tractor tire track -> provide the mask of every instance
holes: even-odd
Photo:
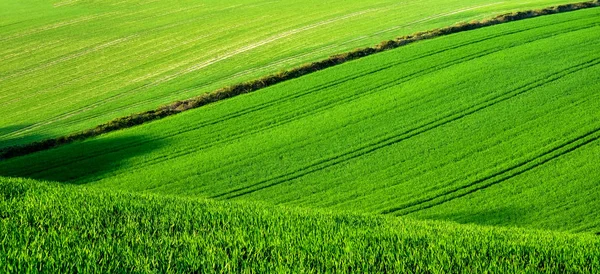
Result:
[[[31,125],[27,127],[14,132],[8,133],[3,136],[0,136],[5,138],[15,136],[19,136],[25,133],[40,127],[52,124],[59,121],[67,119],[91,109],[95,108],[107,102],[115,100],[121,97],[124,94],[118,94],[96,103],[91,106],[86,107],[81,109],[72,111],[53,118],[47,121],[42,123],[38,123]],[[557,33],[551,34],[547,36],[551,36],[578,30],[586,28],[584,27],[576,27],[569,29],[565,29]],[[515,31],[507,33],[508,35],[525,31],[532,29],[525,29],[523,30]],[[135,89],[142,89],[148,87],[145,85]],[[92,118],[101,116],[101,114],[90,117]],[[481,40],[486,41],[487,37]],[[570,22],[571,21],[566,21],[562,23]],[[598,24],[590,24],[594,26]],[[454,47],[450,47],[451,50]],[[583,20],[581,19],[575,19],[578,20]],[[531,28],[536,29],[537,28]]]
[[[398,26],[381,31],[359,37],[340,43],[341,44],[327,46],[317,50],[307,53],[302,54],[284,59],[278,61],[261,68],[266,68],[276,67],[287,62],[295,60],[306,56],[317,55],[330,49],[342,46],[359,41],[374,37],[381,34],[394,31],[401,28],[441,18],[461,13],[467,11],[473,10],[489,6],[500,4],[505,2],[496,3],[478,6],[467,8],[460,9],[450,12],[446,13],[442,13],[437,15],[426,18],[427,20],[422,19]],[[238,76],[242,76],[253,72],[241,72],[235,75]],[[255,70],[257,72],[260,68]]]
[[[387,210],[382,212],[382,214],[392,214],[402,216],[422,210],[434,207],[471,194],[476,192],[501,183],[515,177],[530,171],[547,163],[570,153],[593,142],[600,140],[600,127],[589,132],[574,139],[568,141],[556,147],[551,148],[531,159],[526,160],[520,163],[462,186],[430,198],[422,199],[400,207]]]
[[[142,90],[150,86],[151,83],[147,83],[147,84],[136,87],[130,90],[125,93],[112,95],[89,105],[83,106],[77,109],[72,110],[50,118],[44,121],[33,124],[29,126],[18,131],[11,132],[0,137],[7,137],[18,136],[30,131],[38,128],[44,126],[52,124],[72,117],[79,114],[90,110],[114,101],[123,97],[129,96],[131,94]],[[149,30],[145,30],[134,35],[138,36],[143,35],[149,33],[157,29],[151,29]],[[78,93],[74,93],[69,96],[69,98],[77,98],[82,95]],[[86,94],[89,92],[86,88],[80,92]],[[221,32],[226,31],[231,28],[227,28],[220,31]],[[58,102],[52,102],[47,105],[55,104]],[[170,26],[164,26],[160,28],[172,27]],[[161,58],[164,59],[168,59],[168,56]],[[61,100],[67,100],[68,98],[64,98]],[[123,59],[127,59],[126,55]],[[144,64],[139,65],[144,67]],[[174,24],[179,25],[180,23]]]
[[[523,86],[507,93],[496,96],[476,105],[470,107],[443,117],[393,136],[386,137],[371,144],[328,158],[321,160],[297,170],[264,180],[258,182],[251,185],[242,187],[220,194],[210,197],[217,199],[223,198],[227,199],[231,199],[239,197],[293,180],[356,158],[362,156],[367,155],[381,149],[419,135],[426,132],[453,122],[505,101],[532,90],[549,84],[565,77],[569,75],[593,66],[600,64],[600,60],[592,60],[575,66],[556,73],[546,79],[542,79]]]
[[[110,41],[101,43],[79,51],[75,53],[69,54],[51,61],[47,63],[40,65],[35,65],[13,73],[5,76],[0,76],[0,82],[8,80],[28,74],[42,70],[71,60],[76,59],[89,54],[100,51],[105,49],[128,41],[136,37],[136,34],[131,36],[125,37]]]
[[[282,100],[274,100],[277,102],[267,104],[266,106],[262,104],[243,111],[239,111],[213,121],[209,121],[200,124],[192,128],[182,130],[156,138],[146,140],[133,144],[126,144],[96,153],[92,154],[84,155],[80,157],[71,157],[70,161],[57,163],[53,165],[47,165],[42,169],[33,170],[34,174],[26,171],[27,175],[32,175],[47,171],[61,166],[62,165],[75,163],[79,161],[100,156],[130,148],[138,147],[149,143],[163,140],[174,137],[178,135],[193,131],[231,119],[235,118],[276,105],[276,103],[287,102],[321,90],[320,88],[330,88],[349,81],[359,79],[364,76],[372,74],[395,66],[391,65],[374,71],[368,72],[362,75],[352,75],[339,80],[334,83],[326,83],[317,87],[308,89],[307,91],[301,94],[296,94]],[[443,64],[418,71],[398,79],[380,85],[375,87],[366,87],[367,91],[358,90],[354,95],[342,100],[334,100],[332,104],[327,103],[323,103],[321,107],[301,114],[291,115],[288,119],[278,123],[272,124],[271,129],[316,113],[322,112],[342,104],[347,103],[380,91],[385,89],[420,77],[460,63],[479,58],[484,55],[478,53],[474,53]],[[223,139],[198,147],[194,147],[180,154],[176,153],[171,153],[171,155],[180,157],[227,141]],[[169,160],[174,157],[169,157],[163,158],[157,163]],[[262,131],[259,127],[254,133]],[[486,50],[487,54],[491,54],[490,50]],[[242,133],[241,135],[250,136]]]
[[[571,108],[576,108],[587,101],[594,100],[598,100],[599,96],[590,96],[588,97],[583,97],[570,104],[565,104],[541,115],[533,120],[529,120],[522,124],[508,131],[504,131],[501,135],[495,135],[493,141],[489,145],[482,149],[475,146],[458,154],[444,162],[439,163],[435,165],[425,167],[421,166],[416,166],[399,174],[390,176],[389,175],[379,176],[377,178],[382,181],[386,180],[394,183],[387,183],[366,195],[359,197],[368,201],[367,196],[378,197],[383,192],[390,192],[395,187],[414,178],[425,175],[435,170],[440,170],[449,167],[466,159],[471,155],[477,153],[481,153],[489,151],[496,146],[506,142],[517,136],[531,124],[535,124],[537,120],[545,119],[549,119],[558,112]],[[421,192],[428,193],[443,190],[443,184],[432,185]],[[402,161],[389,166],[382,170],[376,172],[385,174],[390,170],[396,170],[401,167]],[[468,174],[463,175],[462,177],[475,177],[481,172],[485,172],[485,168],[478,170],[473,170]],[[444,183],[444,185],[450,185],[462,181],[457,178],[448,183]],[[336,203],[331,205],[351,204],[351,201],[346,200],[342,203]],[[501,160],[496,163],[501,163]]]
[[[364,73],[359,73],[342,78],[330,83],[328,83],[313,87],[306,92],[300,95],[309,94],[320,89],[324,89],[334,87],[340,84],[382,71],[416,60],[433,55],[445,52],[449,50],[455,49],[467,44],[466,42],[465,44],[456,46],[448,47],[448,48],[407,60],[403,60],[397,63],[394,63],[390,65],[384,66],[372,71],[368,71]],[[29,126],[18,131],[11,132],[7,133],[0,137],[9,137],[18,136],[17,133],[21,133],[37,128],[40,124],[38,124]],[[283,97],[274,101],[267,103],[272,105],[280,102],[287,101],[295,99],[302,97],[295,94],[288,98]],[[46,124],[42,124],[43,125],[50,123],[49,121],[58,121],[61,116],[57,116],[47,122]],[[253,112],[253,109],[240,110],[239,113],[246,112],[246,113]],[[82,118],[82,120],[85,119],[95,118],[95,116],[87,116]],[[70,112],[62,115],[62,116],[72,114],[72,112]],[[203,126],[190,129],[191,130],[197,129],[203,127]],[[486,41],[488,39],[482,39],[480,42]],[[81,109],[75,111],[82,111]],[[79,119],[74,122],[80,121]],[[137,89],[145,87],[143,86]],[[237,115],[236,113],[231,115]],[[223,118],[218,120],[224,120]],[[189,130],[184,130],[185,132]],[[116,99],[117,97],[113,98]]]
[[[464,8],[453,11],[448,12],[435,15],[424,18],[411,22],[383,30],[384,31],[375,32],[371,37],[395,31],[399,29],[411,26],[421,23],[428,22],[438,19],[470,11],[483,8],[502,4],[506,1],[502,1],[500,2],[493,3],[482,5]]]

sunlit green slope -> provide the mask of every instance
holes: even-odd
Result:
[[[600,231],[599,179],[600,127],[600,8],[509,23],[423,42],[352,62],[269,88],[141,126],[52,150],[0,162],[0,175],[26,177],[85,185],[89,187],[205,197],[221,200],[248,200],[297,206],[451,220],[462,222],[590,232]]]
[[[462,273],[485,272],[502,273],[529,272],[568,273],[592,271],[600,267],[600,238],[587,234],[573,235],[553,232],[460,225],[450,223],[350,214],[341,214],[274,207],[243,203],[228,203],[171,197],[151,196],[62,187],[41,182],[0,178],[0,271],[12,273],[39,272],[142,272],[146,273],[159,272],[199,273],[216,272],[325,272]]]
[[[370,46],[398,36],[510,11],[541,7],[569,2],[564,0],[504,1],[477,0],[429,1],[412,0],[404,1],[387,0],[281,1],[255,0],[202,1],[80,0],[2,0],[0,6],[0,148],[63,135],[91,127],[121,116],[150,109],[180,99],[185,99],[230,84],[239,82],[359,47]]]

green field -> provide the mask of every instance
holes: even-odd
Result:
[[[444,34],[377,53],[164,118],[22,156],[0,160],[0,272],[203,273],[374,273],[593,273],[600,268],[600,20],[600,7],[574,11],[550,9],[561,13],[536,17],[524,12],[499,24],[475,29],[467,26],[452,34],[434,29],[510,11],[544,7],[565,1],[375,1],[173,1],[95,0],[25,1],[1,1],[0,5],[0,149],[87,130],[107,121],[290,68],[425,29]]]
[[[600,54],[600,8],[520,21],[423,42],[342,65],[256,92],[144,125],[64,147],[0,162],[0,175],[50,180],[109,190],[113,189],[214,198],[218,200],[251,200],[293,206],[449,220],[461,222],[573,231],[600,232],[598,193],[597,159],[600,154],[599,90]]]
[[[204,93],[226,85],[240,82],[359,47],[368,46],[403,35],[510,11],[540,7],[569,2],[564,0],[502,1],[469,0],[437,1],[410,0],[401,2],[389,0],[363,1],[279,1],[255,0],[211,1],[67,0],[2,0],[0,5],[0,100],[3,109],[0,118],[0,148],[59,136],[89,128],[112,119]]]
[[[600,253],[591,251],[600,249],[600,238],[585,234],[573,235],[554,232],[499,228],[397,218],[294,209],[242,203],[228,203],[160,196],[104,192],[85,188],[62,187],[48,183],[25,180],[9,180],[0,178],[0,245],[4,252],[0,252],[0,272],[124,272],[198,272],[202,273],[223,272],[299,273],[310,272],[388,272],[399,273],[416,272],[439,273],[558,272],[566,273],[587,272],[600,268]]]

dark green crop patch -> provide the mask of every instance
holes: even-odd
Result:
[[[0,199],[0,207],[6,217],[0,220],[0,272],[158,272],[162,273],[253,272],[344,272],[403,272],[453,273],[482,272],[585,272],[600,268],[600,239],[591,235],[574,235],[550,232],[459,225],[451,223],[421,221],[351,214],[342,214],[262,206],[249,203],[227,203],[193,199],[131,194],[54,186],[44,182],[0,178],[2,197],[15,188],[43,188],[14,199]]]

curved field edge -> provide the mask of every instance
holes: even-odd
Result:
[[[500,24],[519,20],[596,7],[600,7],[600,0],[562,5],[541,9],[509,13],[478,21],[457,24],[449,27],[422,32],[400,37],[394,40],[385,41],[373,47],[364,48],[345,53],[332,56],[327,59],[277,73],[255,80],[226,87],[183,101],[178,101],[160,108],[115,119],[90,129],[68,135],[22,145],[7,147],[0,150],[0,160],[21,156],[98,136],[110,132],[131,127],[177,114],[192,109],[240,95],[253,92],[289,80],[293,79],[364,57],[410,44],[415,42]]]
[[[0,16],[0,31],[4,40],[0,53],[4,65],[0,67],[0,98],[5,112],[0,117],[0,148],[54,138],[85,130],[119,117],[154,109],[179,100],[184,100],[222,87],[256,79],[269,74],[327,58],[331,55],[373,45],[386,40],[420,31],[443,27],[459,22],[485,18],[498,14],[564,4],[582,0],[552,0],[512,1],[462,0],[425,2],[416,0],[398,1],[392,0],[354,1],[336,0],[328,1],[308,0],[302,4],[296,1],[246,0],[214,1],[210,4],[189,0],[173,2],[128,0],[78,1],[55,8],[46,0],[7,0],[0,2],[0,8],[7,16]],[[278,12],[264,12],[265,7]],[[319,4],[319,9],[310,8]]]
[[[186,198],[101,191],[23,179],[0,178],[0,250],[0,269],[4,272],[130,272],[242,272],[247,271],[270,272],[428,272],[445,273],[476,272],[587,272],[600,268],[600,238],[590,234],[572,234],[544,231],[489,227],[381,216],[336,213],[244,203],[230,203]]]

